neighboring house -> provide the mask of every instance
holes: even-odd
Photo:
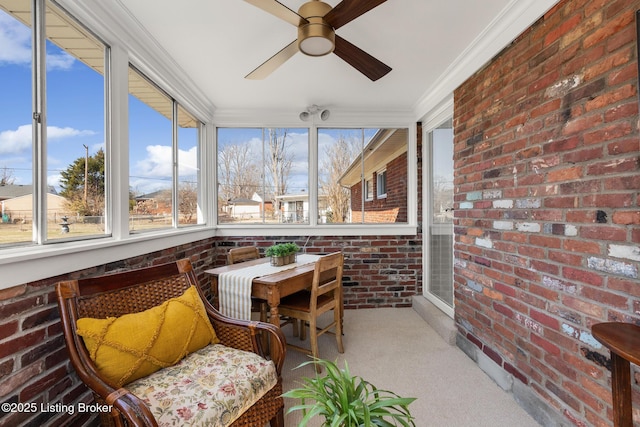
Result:
[[[158,191],[139,196],[135,198],[136,205],[134,213],[138,215],[152,215],[156,216],[167,215],[171,215],[172,211],[172,198],[170,190],[160,190]]]
[[[19,221],[26,222],[30,222],[33,217],[33,202],[32,185],[4,185],[0,187],[0,220],[3,222],[15,222]],[[49,187],[49,193],[47,193],[47,213],[50,220],[56,221],[61,217],[69,214],[66,205],[67,200],[63,197],[58,195],[53,187]]]
[[[292,194],[288,194],[276,197],[276,199],[279,203],[281,214],[281,222],[288,223],[309,223],[309,194],[305,192],[300,193]],[[318,197],[318,216],[319,214],[318,223],[326,223],[326,196],[320,195]]]
[[[265,200],[264,196],[255,192],[251,198],[237,198],[230,200],[227,204],[227,214],[232,218],[236,220],[244,220],[259,219],[263,217],[263,211],[266,216],[271,216],[273,212],[273,203]]]
[[[398,223],[407,222],[407,129],[381,129],[372,139],[364,149],[365,157],[363,166],[361,158],[356,159],[339,180],[340,184],[350,189],[351,193],[351,217],[350,222],[381,223]],[[361,180],[364,173],[364,186]]]

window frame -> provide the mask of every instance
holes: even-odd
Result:
[[[345,224],[319,224],[318,219],[318,156],[318,132],[328,127],[335,129],[373,128],[408,129],[407,159],[417,159],[417,123],[402,115],[394,121],[389,121],[389,114],[368,114],[351,116],[335,123],[309,124],[309,158],[309,178],[311,183],[309,187],[309,224],[252,224],[234,225],[217,223],[215,227],[217,236],[270,236],[274,235],[285,236],[307,235],[320,236],[345,235],[391,235],[406,234],[413,235],[418,231],[417,216],[418,195],[417,162],[408,161],[407,168],[408,177],[407,188],[407,223],[369,223],[357,222]],[[217,134],[217,128],[241,127],[254,128],[258,127],[271,128],[300,128],[300,124],[291,121],[292,114],[284,117],[279,113],[272,117],[268,116],[258,125],[246,121],[246,117],[232,116],[221,116],[214,126],[214,134]],[[217,212],[217,199],[213,213]],[[217,179],[215,173],[212,178]]]
[[[376,172],[376,199],[383,199],[387,198],[387,171],[386,167],[382,169],[377,171]],[[384,191],[382,193],[381,188],[384,188]],[[380,184],[382,180],[382,185]]]
[[[374,200],[374,193],[373,176],[369,176],[364,179],[364,192],[363,190],[364,197],[364,201],[366,202],[370,202]]]
[[[39,244],[1,249],[0,266],[6,279],[0,285],[3,289],[133,257],[216,237],[268,236],[397,235],[414,235],[418,232],[417,215],[417,162],[408,162],[409,173],[408,192],[408,222],[401,224],[384,224],[374,227],[370,224],[318,225],[317,185],[309,185],[309,224],[258,226],[216,225],[217,197],[203,196],[215,193],[213,185],[216,174],[216,127],[265,127],[292,128],[309,127],[309,181],[317,184],[317,127],[315,123],[300,126],[296,105],[289,111],[218,111],[192,82],[186,78],[176,63],[133,21],[124,8],[114,8],[111,4],[62,0],[54,2],[111,48],[109,67],[111,71],[106,90],[109,101],[108,113],[111,118],[105,129],[105,137],[115,142],[106,147],[107,200],[111,202],[106,213],[111,229],[108,237],[43,245]],[[200,193],[203,197],[197,214],[204,220],[202,224],[132,235],[128,231],[128,167],[129,163],[128,138],[127,71],[130,63],[170,94],[184,107],[203,123],[200,142]],[[411,112],[383,112],[333,114],[330,122],[331,128],[407,128],[409,132],[408,156],[411,160],[417,158],[416,119]]]

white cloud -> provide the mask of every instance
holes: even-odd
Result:
[[[135,171],[132,171],[132,175],[154,178],[163,177],[172,177],[172,149],[170,146],[156,145],[151,145],[146,147],[147,157],[137,162],[136,165]]]
[[[30,64],[32,55],[31,52],[31,30],[13,18],[4,13],[0,13],[0,63],[21,64]]]
[[[155,145],[146,146],[147,157],[134,163],[136,168],[130,171],[130,179],[129,186],[138,194],[146,194],[171,187],[172,167],[172,150],[171,146]],[[179,162],[179,178],[189,180],[194,179],[198,171],[198,164],[197,160],[198,150],[195,146],[187,150],[179,150],[178,156]]]
[[[15,154],[31,150],[32,140],[32,125],[21,125],[15,130],[8,130],[0,132],[0,154]]]
[[[0,12],[0,65],[5,64],[13,64],[29,66],[32,62],[31,41],[31,30],[23,24],[10,16],[4,12]],[[75,58],[56,47],[51,46],[51,51],[48,51],[46,58],[47,70],[53,70],[60,69],[65,70],[71,68],[75,61]]]
[[[86,130],[80,130],[69,127],[61,128],[54,126],[47,126],[47,140],[53,140],[71,137],[84,136],[88,136],[96,134],[94,131]]]
[[[15,130],[8,130],[0,132],[0,155],[5,154],[17,154],[26,151],[31,151],[32,141],[32,125],[21,125]],[[69,127],[61,128],[50,125],[47,129],[47,140],[52,141],[59,140],[65,138],[94,135],[95,131],[85,130],[80,130]]]

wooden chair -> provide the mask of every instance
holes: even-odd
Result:
[[[227,255],[228,264],[233,264],[241,262],[246,261],[252,260],[260,258],[260,254],[258,248],[254,246],[244,246],[230,249]]]
[[[304,339],[304,331],[308,322],[309,328],[311,350],[306,349],[289,343],[288,345],[296,349],[312,355],[314,358],[318,358],[318,337],[327,332],[335,334],[339,352],[343,354],[342,327],[343,303],[342,278],[344,259],[342,253],[337,252],[322,257],[316,261],[313,278],[310,290],[298,292],[292,295],[283,298],[279,306],[279,313],[288,318],[301,320],[300,338]],[[317,317],[330,310],[334,312],[333,322],[321,329],[317,327]]]
[[[227,255],[228,263],[229,265],[260,258],[259,248],[253,246],[241,247],[230,249]],[[267,303],[263,300],[252,298],[252,303],[251,312],[260,312],[260,321],[267,322]]]
[[[194,285],[204,306],[206,313],[221,344],[225,346],[258,354],[263,358],[270,358],[274,362],[278,382],[233,422],[231,426],[263,426],[268,423],[273,427],[284,427],[281,371],[286,353],[285,340],[281,331],[274,325],[257,322],[248,322],[227,318],[214,309],[202,293],[189,260],[185,259],[177,262],[89,278],[60,282],[56,287],[60,316],[64,335],[71,362],[81,380],[92,390],[97,402],[114,406],[111,413],[102,414],[102,426],[158,426],[153,414],[157,412],[158,408],[150,407],[140,397],[126,389],[134,387],[135,382],[118,386],[101,374],[92,360],[82,337],[78,335],[77,319],[87,317],[101,319],[112,317],[119,318],[126,314],[147,311],[183,294]],[[269,335],[272,344],[270,354],[266,354],[261,341],[257,338],[259,334]],[[140,379],[145,380],[167,368],[163,368],[155,373]]]

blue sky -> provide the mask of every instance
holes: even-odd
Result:
[[[105,146],[104,117],[104,77],[50,43],[47,43],[47,182],[59,189],[60,171],[65,169],[78,158],[85,158],[85,144],[91,156]],[[16,184],[32,184],[32,147],[31,30],[0,10],[0,169],[7,168],[13,175]],[[138,193],[148,193],[171,185],[171,137],[170,122],[142,103],[130,98],[130,116],[133,122],[130,131],[130,168],[133,172],[129,186]],[[182,179],[193,181],[197,167],[196,130],[183,128],[179,133],[179,157],[181,165],[179,173]]]
[[[47,42],[47,182],[59,190],[60,173],[78,158],[84,158],[86,145],[91,156],[105,146],[104,115],[104,77],[52,44]],[[0,10],[0,169],[7,168],[13,175],[16,184],[31,184],[32,180],[31,79],[31,30]],[[139,195],[171,187],[171,132],[170,121],[138,100],[129,96],[130,188]],[[289,188],[291,192],[308,191],[308,129],[288,129],[294,149],[294,161]],[[179,136],[180,180],[195,181],[197,169],[197,134],[195,129],[180,129]],[[255,129],[235,130],[230,138],[222,131],[219,141],[221,148],[228,142],[245,142],[257,147],[261,144],[262,131]],[[340,135],[360,137],[360,130],[320,129],[318,139],[319,156],[323,156],[325,151]],[[375,129],[366,129],[367,140],[375,133]]]

